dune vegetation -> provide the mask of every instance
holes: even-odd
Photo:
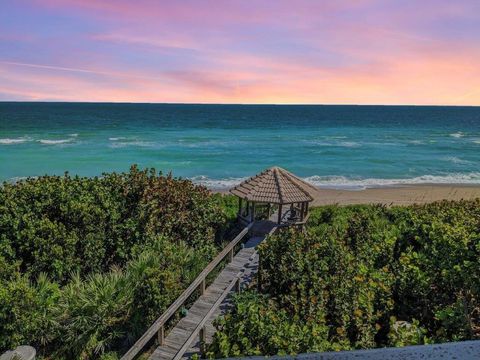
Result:
[[[154,170],[141,170],[133,166],[129,173],[110,173],[97,178],[62,176],[46,176],[24,180],[11,184],[4,183],[0,188],[0,353],[21,344],[29,344],[36,348],[41,357],[60,359],[77,359],[114,358],[128,347],[175,299],[218,252],[224,232],[232,218],[224,211],[218,196],[213,196],[206,188],[194,185],[190,181],[157,174]]]
[[[480,339],[480,200],[475,201],[441,202],[418,206],[399,207],[369,206],[327,206],[314,209],[305,233],[292,230],[282,231],[269,238],[259,246],[261,266],[257,286],[235,297],[232,312],[216,322],[217,332],[207,355],[211,357],[227,357],[245,355],[268,355],[409,345],[472,339]]]
[[[238,203],[233,196],[212,195],[207,189],[182,179],[132,167],[128,173],[111,173],[95,178],[73,177],[68,174],[27,179],[0,187],[0,353],[21,344],[34,345],[42,359],[117,359],[179,295],[218,252],[224,240],[230,237]],[[398,346],[480,338],[480,201],[441,202],[418,206],[390,207],[368,205],[346,206],[326,206],[313,209],[305,232],[284,228],[259,245],[261,264],[256,285],[234,297],[232,312],[216,320],[217,332],[205,355],[211,357],[254,355],[294,354],[304,352]]]

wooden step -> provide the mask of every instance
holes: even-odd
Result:
[[[222,295],[224,291],[237,277],[240,274],[242,286],[246,286],[252,279],[258,268],[258,256],[252,244],[258,244],[260,240],[257,237],[254,242],[240,250],[233,259],[220,273],[210,286],[206,289],[204,294],[198,298],[188,311],[186,316],[180,320],[172,330],[168,333],[162,346],[158,346],[150,357],[150,359],[157,360],[172,360],[188,339]],[[213,320],[224,313],[230,307],[230,300],[228,296],[215,310],[205,325],[207,341],[211,341],[214,333]],[[187,358],[200,351],[198,340],[194,340],[187,352],[183,356]]]

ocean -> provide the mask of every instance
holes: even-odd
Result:
[[[38,103],[4,102],[0,104],[0,181],[10,181],[31,176],[68,173],[84,176],[93,176],[112,171],[127,171],[132,163],[143,167],[152,167],[218,189],[227,188],[273,165],[283,167],[321,187],[355,189],[403,184],[442,183],[480,184],[480,107],[379,106],[221,105],[70,103]]]

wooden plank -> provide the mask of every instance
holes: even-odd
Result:
[[[172,336],[167,342],[166,346],[164,347],[168,347],[176,351],[177,353],[179,349],[180,349],[188,338],[188,336],[186,337],[176,337]]]
[[[208,314],[214,314],[207,317],[212,319],[206,323],[207,339],[211,340],[215,330],[212,324],[213,318],[215,318],[228,308],[224,295],[225,291],[231,292],[232,279],[239,277],[243,279],[247,275],[253,271],[247,267],[258,258],[255,251],[249,250],[247,255],[245,255],[246,249],[242,249],[237,256],[250,260],[246,262],[242,261],[244,265],[241,270],[233,274],[225,268],[210,286],[206,290],[204,295],[197,299],[190,309],[186,317],[180,320],[176,327],[189,332],[190,336],[186,336],[177,337],[176,332],[172,330],[168,336],[167,346],[168,345],[177,349],[176,354],[164,357],[162,360],[173,359],[184,346],[188,340],[202,322]],[[195,342],[197,345],[190,344],[188,351],[191,349],[194,353],[200,351],[197,340],[193,339],[191,343]],[[218,284],[220,276],[223,275],[223,282],[221,286],[221,292],[213,293],[212,291]],[[174,337],[173,341],[169,341]],[[216,306],[219,302],[221,304]],[[225,282],[228,279],[225,285]]]
[[[186,317],[180,320],[175,327],[176,328],[183,330],[181,336],[176,331],[172,330],[168,335],[166,344],[169,348],[168,354],[164,353],[162,360],[171,360],[178,355],[179,351],[185,347],[187,342],[189,342],[188,348],[182,356],[184,359],[187,351],[192,354],[200,352],[198,340],[194,337],[191,341],[191,337],[196,331],[198,335],[198,328],[203,322],[206,330],[206,337],[208,341],[211,341],[215,330],[212,324],[213,320],[228,309],[231,304],[228,296],[221,300],[222,296],[227,289],[230,289],[227,295],[231,292],[232,278],[239,277],[248,284],[251,280],[253,274],[258,270],[258,255],[253,247],[242,249],[235,257],[233,263],[239,263],[243,264],[238,272],[233,274],[229,269],[225,268],[208,288],[202,296],[197,299],[190,309]],[[151,359],[158,359],[159,358],[152,354]],[[158,350],[153,353],[158,355]],[[175,353],[171,354],[173,348]],[[256,245],[260,242],[256,240]],[[189,334],[185,336],[185,331]]]
[[[190,319],[184,318],[183,321],[181,321],[175,326],[181,329],[188,330],[189,330],[193,327],[194,328],[201,320],[199,317],[199,321],[193,321]]]
[[[243,238],[248,232],[252,225],[251,224],[245,228],[215,257],[191,284],[150,327],[137,341],[122,357],[121,360],[132,360],[157,333],[160,328],[176,313],[188,298],[199,286],[205,279],[216,267]]]
[[[222,302],[231,291],[235,285],[236,281],[240,281],[240,273],[238,275],[225,290],[221,297],[217,301],[207,314],[205,316],[203,320],[201,321],[185,343],[173,359],[174,360],[180,360],[183,356],[183,355],[188,349],[190,345],[193,341],[198,335],[200,331],[203,327],[210,317],[220,305]]]
[[[170,349],[166,347],[160,347],[155,350],[155,351],[150,357],[150,359],[160,359],[171,358],[176,355],[177,350],[173,349]]]

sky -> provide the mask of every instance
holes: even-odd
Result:
[[[224,0],[171,0],[0,0],[0,101],[67,101],[122,102],[327,104],[393,104],[480,105],[480,0],[474,0]]]

